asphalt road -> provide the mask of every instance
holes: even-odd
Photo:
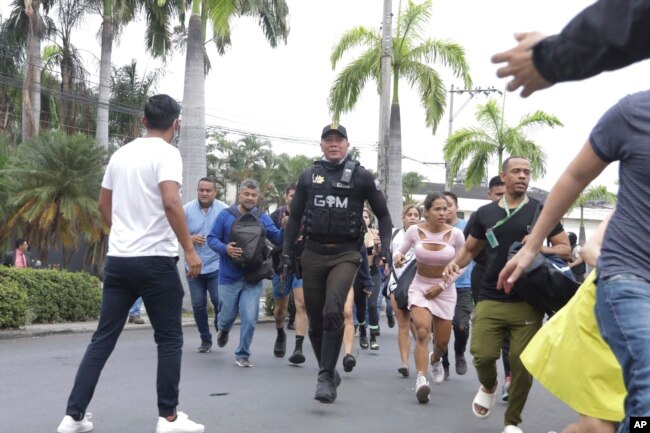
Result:
[[[239,336],[239,328],[234,328],[228,346],[208,354],[194,352],[199,340],[195,327],[186,327],[179,410],[187,412],[195,421],[205,424],[207,433],[251,432],[278,433],[380,433],[384,432],[501,433],[505,405],[497,404],[491,417],[481,421],[471,414],[471,402],[478,386],[475,372],[471,365],[465,377],[452,374],[450,381],[433,387],[429,404],[418,404],[414,395],[415,377],[401,378],[396,372],[399,362],[394,329],[388,329],[383,321],[380,351],[360,350],[357,366],[352,373],[341,373],[343,378],[337,401],[329,406],[313,399],[317,369],[310,345],[305,341],[307,362],[299,367],[289,364],[287,360],[275,358],[272,352],[275,333],[273,324],[259,324],[253,342],[253,368],[239,368],[234,365],[234,352]],[[29,433],[54,432],[63,415],[77,366],[91,337],[90,332],[29,338],[0,340],[0,406],[3,411],[0,433]],[[151,329],[147,328],[124,332],[104,370],[89,409],[97,433],[154,433],[157,417],[155,386],[156,352]],[[524,422],[521,426],[525,433],[546,433],[552,430],[558,431],[578,417],[535,382],[523,415]],[[293,332],[289,331],[288,353],[293,349]]]

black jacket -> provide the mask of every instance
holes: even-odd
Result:
[[[584,79],[605,71],[615,70],[646,58],[650,57],[650,0],[600,0],[585,9],[570,21],[560,34],[548,37],[535,46],[533,52],[533,61],[536,68],[544,79],[552,83]]]

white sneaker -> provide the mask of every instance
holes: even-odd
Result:
[[[92,416],[88,411],[80,421],[74,420],[71,416],[67,415],[62,420],[57,429],[57,433],[80,433],[89,432],[93,430],[93,424],[89,421]]]
[[[415,390],[417,399],[419,403],[426,403],[429,401],[430,391],[429,383],[426,379],[426,377],[422,372],[418,372],[416,380],[416,386]]]
[[[433,382],[437,384],[444,382],[445,375],[444,370],[442,363],[442,359],[432,364],[431,377]]]
[[[176,420],[172,422],[163,417],[159,417],[156,430],[156,433],[204,433],[204,425],[196,423],[189,419],[188,414],[178,411]]]

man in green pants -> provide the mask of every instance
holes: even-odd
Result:
[[[507,294],[496,289],[499,271],[506,265],[509,247],[515,242],[525,240],[539,205],[538,201],[526,195],[531,173],[530,162],[524,158],[513,156],[503,162],[501,176],[505,184],[506,192],[502,199],[479,208],[466,244],[455,259],[446,267],[444,275],[449,276],[466,266],[484,248],[487,256],[486,265],[471,330],[471,345],[470,349],[481,386],[473,402],[472,411],[478,418],[488,418],[496,401],[498,385],[496,362],[499,358],[504,338],[510,335],[510,352],[509,357],[512,370],[512,378],[504,423],[504,433],[523,433],[517,425],[522,422],[521,415],[533,380],[518,357],[542,324],[544,313],[536,310],[514,293]],[[543,253],[555,253],[567,260],[571,254],[568,237],[560,223],[551,232],[549,238],[551,246],[542,248]]]

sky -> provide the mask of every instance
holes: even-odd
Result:
[[[250,17],[233,21],[232,46],[224,56],[219,57],[213,44],[206,46],[213,67],[206,79],[206,124],[270,136],[274,152],[315,156],[319,154],[319,135],[323,126],[332,120],[327,108],[327,94],[338,72],[359,50],[344,58],[335,72],[328,60],[333,46],[344,32],[358,25],[380,28],[384,0],[287,0],[290,10],[290,32],[287,44],[273,49],[269,47],[256,21]],[[581,0],[493,0],[438,0],[433,2],[432,18],[426,32],[428,38],[453,40],[464,47],[475,86],[504,89],[506,81],[496,78],[496,66],[490,63],[491,55],[514,46],[514,32],[537,30],[547,34],[557,33],[578,12],[592,2]],[[615,72],[606,73],[583,82],[563,83],[525,99],[517,93],[508,93],[504,100],[497,94],[493,94],[504,107],[506,123],[513,125],[525,114],[540,110],[557,116],[565,127],[534,132],[530,137],[543,147],[547,154],[547,176],[530,184],[545,189],[550,188],[586,140],[590,131],[604,111],[625,95],[646,89],[650,66],[645,62]],[[444,168],[422,162],[442,162],[442,147],[448,135],[449,111],[445,114],[435,134],[425,126],[424,113],[416,93],[410,89],[406,81],[400,84],[403,156],[403,172],[417,171],[433,182],[444,182]],[[164,65],[147,57],[144,51],[144,23],[136,22],[128,27],[113,48],[113,64],[118,67],[137,59],[141,74],[162,67],[165,72],[157,87],[158,93],[166,93],[182,101],[185,54],[177,53]],[[341,115],[341,122],[347,129],[351,145],[360,148],[362,165],[372,169],[376,168],[379,103],[375,82],[368,82],[355,111]],[[86,55],[91,81],[97,81],[100,46],[96,35],[100,19],[88,19],[72,41]],[[474,124],[474,115],[477,105],[488,101],[486,96],[454,95],[453,130]],[[613,163],[592,185],[604,184],[612,191],[616,191],[617,165]],[[446,88],[462,86],[462,81],[455,78],[442,65],[433,65],[444,77]],[[497,175],[497,161],[492,161],[488,175]],[[394,22],[400,1],[393,0]],[[1,7],[6,17],[6,6]]]

